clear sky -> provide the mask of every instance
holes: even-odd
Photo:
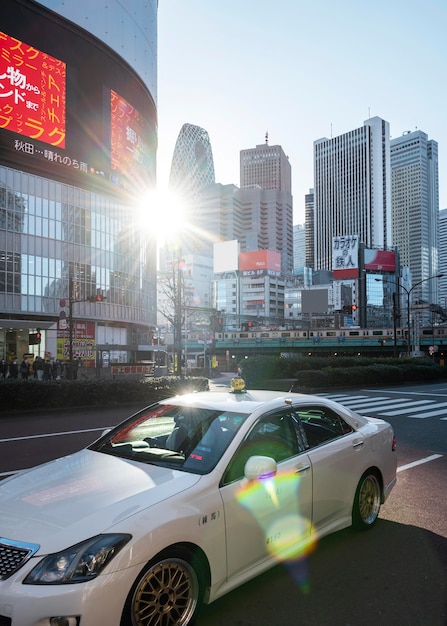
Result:
[[[316,139],[340,135],[361,126],[368,117],[378,116],[389,122],[392,139],[409,130],[420,129],[439,144],[440,209],[447,208],[447,99],[446,95],[447,39],[447,0],[378,0],[368,3],[355,0],[159,0],[158,49],[158,104],[159,126],[158,177],[160,187],[166,186],[176,139],[183,123],[195,124],[208,130],[212,146],[217,183],[239,185],[239,151],[262,144],[267,130],[270,145],[281,144],[291,163],[294,204],[294,223],[304,223],[304,196],[313,185],[313,143]]]

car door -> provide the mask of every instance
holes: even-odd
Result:
[[[313,481],[313,525],[317,531],[327,531],[339,527],[343,527],[351,523],[352,506],[356,488],[362,472],[362,458],[364,442],[364,437],[362,433],[354,430],[340,415],[330,408],[323,405],[295,407],[304,430],[309,447],[307,451],[312,465]]]
[[[255,423],[230,462],[221,484],[221,493],[225,514],[228,579],[232,578],[267,561],[297,556],[305,547],[310,536],[312,509],[312,475],[311,464],[305,450],[305,445],[291,410],[286,409],[265,415]],[[243,472],[246,461],[253,455],[270,456],[277,462],[277,475],[254,480],[244,479]]]

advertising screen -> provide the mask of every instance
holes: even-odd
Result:
[[[148,167],[150,160],[149,145],[143,138],[150,136],[150,130],[147,123],[137,110],[133,107],[122,97],[112,90],[111,93],[111,163],[112,169],[122,173],[128,173],[130,166]]]
[[[66,120],[66,63],[0,31],[1,50],[0,55],[0,128],[61,148],[65,148]]]
[[[396,258],[395,251],[391,250],[381,250],[365,249],[364,256],[364,266],[366,270],[377,271],[384,271],[395,272],[396,268]]]

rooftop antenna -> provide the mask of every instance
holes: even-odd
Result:
[[[268,131],[266,131],[265,138],[265,142],[268,146]]]
[[[330,136],[332,140],[333,137],[333,125],[331,121],[330,126]]]
[[[370,111],[370,107],[368,107],[368,118],[369,120],[371,116]]]

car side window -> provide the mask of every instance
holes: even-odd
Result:
[[[271,457],[278,463],[296,455],[300,453],[303,447],[299,440],[295,422],[292,418],[290,411],[283,411],[265,416],[258,421],[247,435],[230,463],[224,477],[224,483],[228,483],[243,477],[246,462],[251,456],[258,455]]]
[[[349,433],[353,430],[349,424],[337,413],[326,407],[317,406],[296,407],[295,410],[306,436],[309,448],[315,447],[324,443],[338,438]]]

